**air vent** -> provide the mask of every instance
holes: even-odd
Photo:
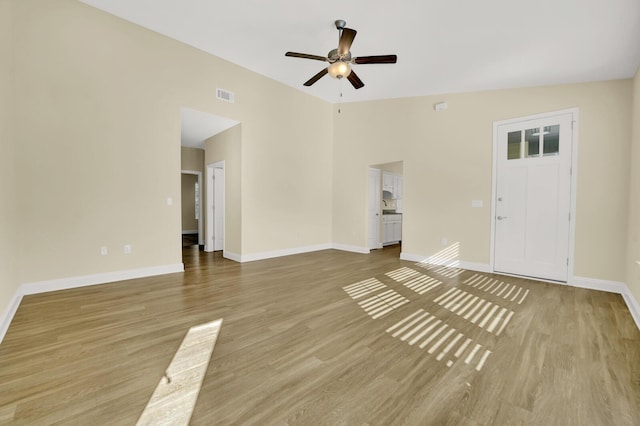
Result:
[[[223,89],[217,88],[216,91],[216,98],[227,102],[234,103],[234,93]]]

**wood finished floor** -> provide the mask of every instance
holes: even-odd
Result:
[[[135,424],[190,326],[224,318],[191,420],[194,425],[258,424],[343,425],[445,425],[524,424],[547,425],[640,425],[640,335],[620,295],[468,271],[427,267],[399,259],[398,246],[363,255],[332,250],[240,264],[188,247],[183,252],[187,272],[24,297],[0,349],[0,424]]]

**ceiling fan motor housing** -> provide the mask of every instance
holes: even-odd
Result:
[[[338,49],[334,49],[329,52],[327,56],[329,60],[329,62],[334,62],[342,60],[342,61],[346,62],[350,62],[352,58],[350,50],[346,55],[340,55],[338,51]]]

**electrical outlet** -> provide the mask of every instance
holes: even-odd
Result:
[[[105,246],[101,246],[100,249],[100,254],[104,256],[108,254],[108,248]]]
[[[125,255],[126,254],[131,254],[132,252],[132,246],[128,244],[125,244],[123,250]]]
[[[448,242],[448,239],[444,237],[441,240],[441,245],[443,246],[447,246]]]

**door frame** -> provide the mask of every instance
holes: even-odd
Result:
[[[198,230],[198,243],[200,247],[204,244],[203,227],[203,199],[202,194],[203,196],[202,179],[202,172],[198,171],[190,170],[181,170],[181,174],[195,175],[197,176],[198,188],[199,192],[198,196],[200,201],[199,209]]]
[[[226,240],[225,235],[226,234],[225,225],[226,221],[224,203],[225,195],[225,183],[226,177],[225,164],[225,160],[224,160],[206,165],[206,217],[205,240],[204,252],[213,252],[215,249],[214,233],[215,225],[214,209],[215,207],[214,185],[214,169],[222,169],[222,206],[217,206],[223,209],[222,214],[223,245],[222,250],[224,256]]]
[[[577,178],[578,170],[577,166],[579,117],[579,107],[548,112],[527,116],[498,121],[493,121],[493,143],[492,166],[492,180],[491,213],[490,220],[491,224],[490,245],[490,271],[495,274],[495,228],[497,185],[498,149],[498,130],[499,126],[532,120],[542,119],[564,114],[572,114],[571,166],[570,185],[570,214],[569,233],[568,264],[566,282],[551,281],[555,283],[567,284],[573,281],[574,275],[575,234],[576,200]],[[543,281],[550,281],[543,279],[539,279]]]
[[[367,250],[369,251],[382,248],[382,236],[381,227],[382,219],[380,214],[382,194],[381,186],[382,182],[381,183],[382,170],[375,167],[368,167],[367,178],[367,223]],[[371,219],[372,221],[371,215],[372,207],[377,208],[378,212],[376,214],[377,218],[377,227],[378,229],[377,234],[378,236],[376,244],[371,244]],[[371,184],[372,172],[377,175],[379,194],[377,200],[372,200],[370,196],[371,190]],[[377,201],[377,206],[375,205]]]

